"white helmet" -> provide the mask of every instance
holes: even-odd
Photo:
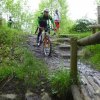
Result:
[[[43,10],[45,11],[43,12],[48,12],[49,14],[49,9],[47,8]]]

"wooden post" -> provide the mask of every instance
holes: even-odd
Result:
[[[71,64],[70,62],[71,66],[71,75],[72,81],[75,85],[76,84],[78,83],[77,78],[78,71],[77,66],[77,39],[75,38],[71,38],[71,43],[70,41],[71,45]]]
[[[98,24],[100,24],[100,6],[97,6],[97,12],[98,16],[97,21],[98,19]]]

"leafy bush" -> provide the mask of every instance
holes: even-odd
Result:
[[[98,43],[97,45],[89,46],[85,48],[85,51],[86,53],[89,52],[89,55],[88,56],[84,56],[85,60],[87,57],[87,60],[91,62],[92,65],[93,63],[93,67],[99,70],[100,70],[100,45]]]
[[[70,74],[68,70],[64,68],[62,68],[58,70],[52,73],[53,74],[49,76],[49,80],[51,85],[53,95],[54,94],[59,94],[60,96],[65,94],[70,87],[71,83],[70,85],[71,78],[70,80]]]
[[[70,31],[81,32],[87,32],[91,30],[92,29],[88,28],[88,26],[94,24],[96,22],[94,21],[93,21],[85,19],[80,19],[75,22],[77,23],[75,23]]]
[[[47,68],[43,61],[39,60],[35,57],[33,55],[27,48],[22,45],[24,41],[27,38],[24,38],[24,35],[26,35],[22,32],[15,30],[3,27],[2,28],[1,30],[0,28],[0,80],[2,80],[10,76],[13,76],[24,81],[27,86],[31,86],[29,85],[35,86],[37,82],[41,81],[40,80],[40,76],[43,75],[46,79],[47,75]]]

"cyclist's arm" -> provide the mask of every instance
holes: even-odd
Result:
[[[35,32],[35,34],[36,34],[38,30],[38,26]]]
[[[37,26],[41,25],[40,24],[40,19],[41,21],[40,17],[38,17],[38,21]]]
[[[37,27],[35,33],[36,34],[38,30],[40,22],[40,17],[38,17],[37,22]]]
[[[51,20],[51,24],[52,23],[54,28],[56,28],[56,26],[52,17],[50,15],[49,18]]]

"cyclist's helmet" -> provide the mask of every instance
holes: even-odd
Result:
[[[47,8],[43,10],[45,11],[43,12],[45,12],[49,13],[49,9]]]

